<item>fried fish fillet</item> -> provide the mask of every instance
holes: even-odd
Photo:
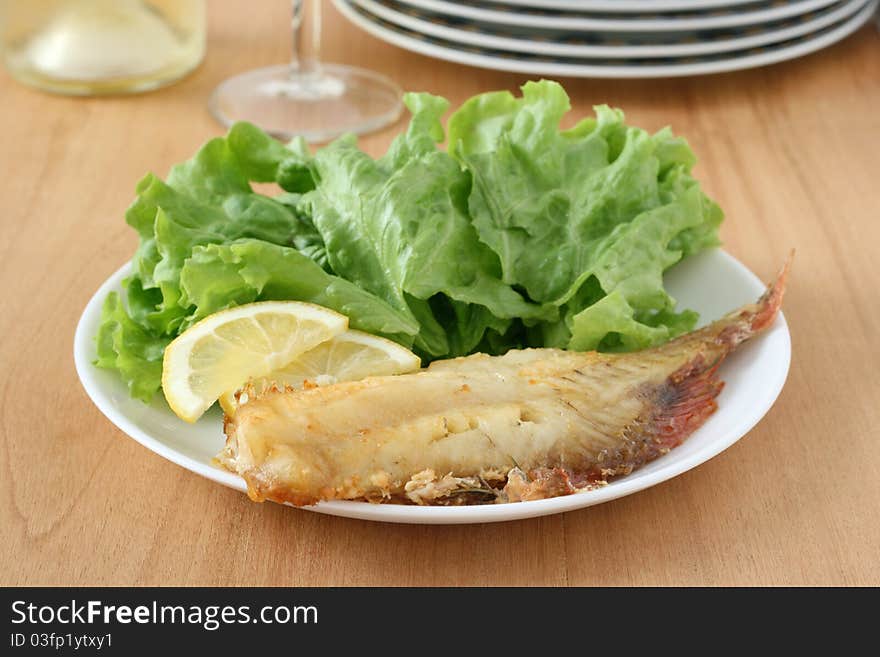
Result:
[[[303,390],[272,390],[243,401],[234,414],[225,418],[226,444],[217,461],[246,480],[250,498],[306,505],[324,500],[355,499],[426,504],[453,504],[531,500],[567,494],[601,485],[613,477],[623,475],[677,446],[714,412],[722,383],[715,374],[720,363],[734,348],[773,323],[782,300],[788,265],[757,303],[746,306],[705,327],[653,349],[623,354],[536,349],[515,350],[497,358],[481,354],[435,363],[418,373],[378,377]]]

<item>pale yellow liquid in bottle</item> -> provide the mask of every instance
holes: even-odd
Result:
[[[156,88],[179,78],[195,68],[203,57],[205,45],[205,0],[0,0],[0,47],[5,65],[14,76],[23,82],[49,91],[71,94],[129,93]]]

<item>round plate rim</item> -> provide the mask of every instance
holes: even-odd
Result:
[[[538,14],[526,14],[495,9],[461,5],[445,0],[398,0],[398,1],[427,11],[486,22],[491,22],[528,27],[538,27],[554,29],[620,31],[675,31],[715,29],[748,25],[778,20],[811,12],[834,4],[841,0],[800,0],[780,6],[765,8],[755,11],[739,11],[717,15],[710,14],[702,17],[641,19],[623,16],[619,18],[592,18],[581,16],[542,16]]]
[[[711,10],[753,4],[770,4],[771,0],[580,0],[580,4],[567,0],[485,0],[497,4],[516,5],[526,7],[584,12],[623,13],[656,13],[701,10]]]
[[[854,15],[872,0],[842,0],[839,6],[820,16],[779,29],[772,29],[765,32],[716,41],[701,41],[694,43],[634,45],[607,45],[556,43],[493,34],[485,31],[469,31],[458,27],[435,23],[424,17],[405,14],[374,0],[349,0],[365,11],[386,21],[416,32],[420,32],[457,45],[484,47],[520,54],[555,56],[571,58],[659,58],[700,56],[749,49],[781,42],[804,36],[842,22]]]
[[[856,31],[870,19],[877,7],[880,0],[872,0],[853,16],[815,39],[807,39],[791,46],[784,46],[754,54],[714,60],[707,62],[692,62],[656,65],[625,65],[575,64],[553,62],[520,60],[513,56],[505,58],[468,52],[419,40],[377,24],[361,14],[348,3],[352,0],[332,0],[342,14],[356,25],[383,41],[420,54],[464,65],[523,74],[565,77],[640,79],[700,75],[728,72],[768,65],[800,57],[834,44]]]

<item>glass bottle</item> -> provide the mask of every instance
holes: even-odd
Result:
[[[0,51],[5,65],[13,76],[24,83],[52,92],[82,95],[138,92],[157,88],[178,79],[195,68],[203,57],[205,46],[205,0],[0,0]]]

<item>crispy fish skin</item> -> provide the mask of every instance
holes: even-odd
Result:
[[[240,405],[233,416],[225,418],[226,445],[216,461],[246,479],[250,498],[304,505],[335,499],[395,500],[423,504],[519,501],[552,497],[604,484],[612,477],[623,475],[677,446],[712,414],[723,383],[715,376],[719,364],[733,349],[772,323],[782,301],[788,265],[758,302],[746,306],[705,327],[653,349],[624,354],[535,349],[517,350],[496,358],[481,354],[435,363],[418,373],[379,377],[302,390],[272,390]]]

